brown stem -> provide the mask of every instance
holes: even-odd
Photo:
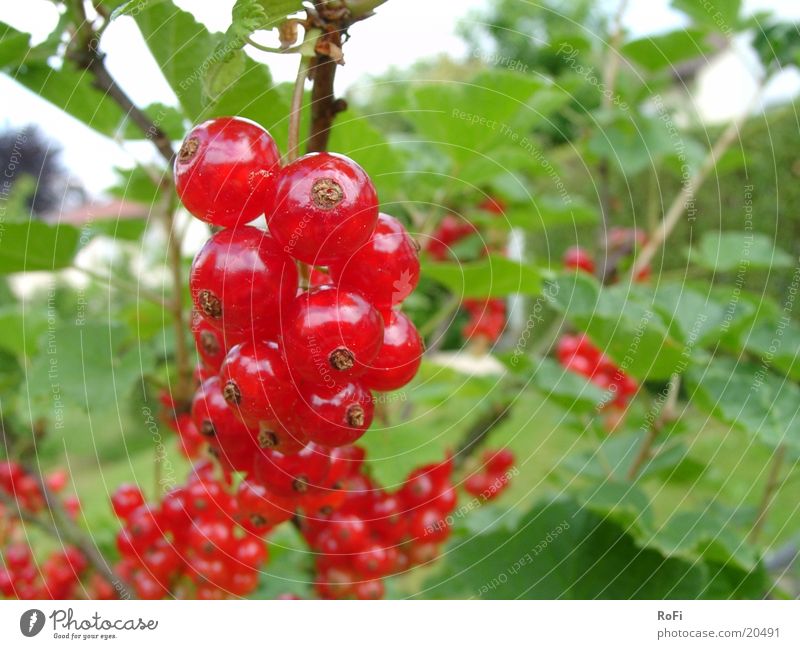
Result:
[[[311,122],[310,133],[307,145],[307,152],[325,151],[327,149],[330,132],[336,114],[345,110],[347,105],[344,99],[336,99],[334,95],[334,80],[338,63],[327,55],[317,55],[312,61],[311,68],[313,83],[311,97]]]
[[[173,317],[173,322],[175,337],[175,357],[177,377],[177,382],[175,386],[175,401],[179,404],[190,399],[192,388],[191,384],[192,368],[186,336],[187,322],[182,296],[184,283],[182,268],[181,241],[175,230],[174,207],[173,193],[171,193],[167,206],[163,213],[164,225],[167,234],[168,260],[173,286],[174,295],[170,305]]]
[[[780,476],[781,470],[787,453],[786,446],[782,444],[775,449],[770,465],[767,480],[762,497],[753,526],[748,536],[749,542],[755,544],[759,539],[764,527],[768,514],[781,483]]]
[[[675,228],[688,205],[693,202],[697,192],[723,155],[735,141],[742,127],[749,116],[751,107],[760,96],[760,87],[749,107],[737,118],[730,123],[714,144],[711,150],[697,171],[682,187],[659,224],[648,236],[645,244],[640,251],[631,267],[630,277],[635,278],[643,269],[649,265],[656,252],[658,251]]]
[[[646,463],[651,457],[653,445],[666,424],[674,419],[678,393],[680,385],[680,376],[674,373],[670,379],[668,390],[665,400],[658,413],[654,418],[625,477],[630,481],[635,480]]]
[[[454,462],[456,468],[463,466],[464,462],[471,456],[480,445],[494,429],[507,419],[511,412],[511,403],[499,403],[492,406],[490,410],[479,418],[467,431],[455,455]]]
[[[87,18],[83,0],[73,0],[72,7],[79,22],[76,26],[76,38],[67,50],[66,58],[70,59],[81,68],[90,72],[93,76],[93,86],[111,98],[154,145],[165,160],[170,164],[175,156],[169,137],[137,106],[133,102],[111,75],[105,65],[104,60],[105,55],[98,50],[98,33]]]

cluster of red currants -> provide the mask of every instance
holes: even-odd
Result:
[[[0,490],[15,500],[16,508],[10,508],[0,505],[0,552],[5,567],[0,567],[0,596],[24,599],[74,599],[85,597],[96,599],[112,598],[116,594],[112,586],[96,572],[90,570],[85,556],[75,547],[68,545],[52,552],[42,562],[33,556],[25,530],[18,524],[22,513],[35,514],[47,508],[47,502],[37,479],[16,462],[3,460],[0,464]],[[74,495],[61,496],[67,485],[68,479],[66,472],[58,470],[44,477],[45,484],[53,497],[58,496],[68,514],[75,517],[79,509],[79,502]]]
[[[494,233],[489,230],[484,238],[480,229],[474,224],[454,214],[447,214],[440,222],[425,246],[426,251],[434,260],[445,261],[455,257],[454,246],[463,241],[480,239],[478,257],[484,257],[492,250],[502,253],[502,247],[495,239]],[[481,339],[490,343],[498,340],[502,333],[506,322],[506,305],[504,300],[495,298],[476,299],[472,298],[463,300],[462,306],[470,317],[462,328],[461,334],[465,340]],[[477,206],[483,211],[497,217],[505,214],[505,204],[499,199],[488,197]],[[463,255],[457,257],[463,261]]]
[[[609,395],[609,400],[604,405],[624,409],[639,387],[635,380],[618,367],[593,344],[585,334],[563,335],[558,342],[557,353],[559,361],[564,368],[583,376],[602,389]]]
[[[479,472],[475,471],[467,477],[464,483],[465,490],[471,495],[484,501],[494,500],[509,486],[512,476],[512,470],[515,460],[513,452],[508,449],[500,449],[498,450],[488,450],[483,453]]]
[[[138,597],[144,599],[159,599],[167,595],[213,599],[248,595],[258,586],[260,568],[269,558],[264,540],[238,524],[238,498],[225,483],[215,478],[213,464],[205,462],[195,466],[186,484],[168,491],[159,503],[146,503],[141,490],[135,485],[123,484],[112,494],[112,507],[123,525],[117,536],[117,546],[122,558],[117,566],[117,573],[132,585]]]
[[[351,446],[350,464],[346,474],[341,477],[342,501],[334,511],[325,510],[299,518],[301,529],[311,548],[318,553],[316,561],[317,573],[315,585],[319,596],[330,599],[354,598],[361,599],[378,599],[384,595],[383,578],[435,559],[439,551],[439,545],[449,537],[450,529],[448,518],[456,504],[456,492],[451,482],[452,459],[420,467],[412,472],[396,492],[380,488],[362,469],[364,450]]]
[[[314,152],[281,167],[277,147],[266,129],[241,118],[219,118],[197,126],[186,137],[175,162],[176,187],[183,203],[194,216],[223,229],[212,235],[193,261],[190,286],[195,309],[193,331],[202,363],[199,375],[204,379],[193,400],[192,417],[197,430],[226,469],[240,471],[271,488],[291,474],[290,493],[297,496],[313,488],[312,472],[330,462],[328,449],[352,444],[370,427],[374,409],[373,391],[399,390],[414,377],[421,361],[422,341],[412,322],[397,308],[419,282],[417,247],[399,220],[380,212],[375,188],[364,170],[346,156]],[[268,231],[246,224],[265,213]],[[295,470],[307,463],[308,472]]]

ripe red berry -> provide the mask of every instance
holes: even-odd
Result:
[[[509,470],[513,466],[515,459],[513,452],[506,448],[493,451],[486,451],[483,455],[483,459],[487,473],[502,473]]]
[[[333,390],[323,385],[308,384],[301,386],[299,403],[301,410],[298,419],[301,423],[302,431],[310,441],[329,447],[337,447],[351,444],[361,437],[371,424],[374,410],[372,394],[358,382],[351,382],[337,385]]]
[[[195,393],[192,403],[192,418],[197,429],[210,443],[230,451],[249,446],[250,454],[256,451],[255,441],[257,433],[248,427],[236,417],[234,410],[229,407],[225,399],[221,382],[219,377],[215,376],[206,380]]]
[[[229,347],[233,345],[233,341],[228,340],[228,345],[225,344],[223,333],[206,321],[196,310],[192,312],[192,331],[195,341],[197,350],[204,367],[212,373],[218,372]]]
[[[272,175],[279,169],[279,152],[270,134],[260,126],[248,120],[235,117],[225,117],[208,121],[193,128],[187,135],[175,160],[174,171],[177,192],[184,206],[196,217],[211,224],[226,227],[245,224],[263,213],[263,205],[273,185]]]
[[[131,513],[144,503],[144,497],[138,486],[131,484],[121,484],[111,496],[111,502],[115,515],[120,519],[125,520],[129,517]]]
[[[383,312],[400,303],[413,291],[419,280],[420,268],[416,244],[398,220],[386,214],[380,214],[375,230],[369,240],[350,255],[342,258],[330,266],[331,275],[341,289],[353,291],[359,294]]]
[[[421,362],[423,350],[423,342],[415,327],[408,317],[401,312],[393,310],[388,314],[384,330],[383,343],[361,380],[367,386],[372,389],[384,392],[398,389],[404,386],[413,379],[417,372]]]
[[[280,495],[289,495],[306,493],[311,488],[323,486],[330,468],[330,455],[326,448],[310,443],[298,453],[291,455],[285,455],[277,451],[269,450],[264,452],[256,458],[254,470],[256,478],[270,490]]]
[[[346,258],[366,242],[373,232],[378,216],[378,200],[373,184],[362,168],[347,157],[324,152],[309,154],[284,167],[277,175],[274,192],[267,200],[266,214],[270,231],[288,254],[312,265],[325,265],[339,258]]]
[[[230,350],[223,363],[220,372],[220,381],[224,398],[232,410],[244,421],[252,424],[264,420],[280,419],[280,415],[289,405],[292,395],[291,377],[276,343],[259,341],[241,343]]]
[[[383,340],[383,321],[381,315],[362,297],[352,292],[340,291],[332,287],[322,287],[300,294],[290,306],[284,332],[285,353],[291,370],[307,381],[328,386],[332,388],[339,382],[348,380],[362,374],[377,355]]]
[[[595,264],[591,255],[585,250],[578,246],[574,246],[567,249],[564,254],[563,261],[564,267],[568,269],[582,270],[590,274],[595,273]]]
[[[251,226],[219,231],[209,239],[195,257],[190,278],[190,288],[195,307],[211,325],[225,332],[225,337],[245,335],[249,339],[272,338],[278,333],[280,308],[296,295],[298,279],[296,265],[267,233]]]

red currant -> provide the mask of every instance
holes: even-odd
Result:
[[[176,189],[184,206],[196,217],[211,224],[228,227],[247,223],[263,213],[263,205],[272,187],[272,177],[279,167],[279,152],[270,134],[260,126],[248,120],[235,117],[225,117],[208,121],[193,128],[186,137],[175,160],[174,169]]]
[[[423,351],[423,342],[411,320],[401,312],[393,310],[388,314],[384,330],[383,343],[377,354],[362,378],[363,383],[372,389],[383,392],[399,389],[411,381],[416,374],[420,365]]]
[[[135,509],[144,504],[144,497],[138,486],[131,484],[121,484],[111,496],[112,507],[116,516],[125,521]]]
[[[398,220],[386,214],[380,214],[375,230],[368,242],[359,248],[350,257],[344,257],[330,266],[331,275],[341,289],[357,292],[377,308],[383,312],[400,303],[413,291],[419,281],[420,267],[415,243]]]
[[[256,228],[244,226],[220,231],[209,239],[195,257],[190,278],[190,288],[195,307],[209,323],[229,336],[264,338],[274,337],[279,330],[280,305],[287,303],[296,295],[298,279],[296,266],[268,234]]]
[[[277,451],[272,450],[266,451],[257,457],[255,464],[255,474],[259,481],[269,489],[280,495],[302,494],[314,487],[322,486],[328,474],[330,467],[330,455],[326,448],[310,443],[298,453],[291,455],[285,455]]]
[[[267,200],[266,214],[270,231],[288,254],[311,265],[326,265],[332,261],[349,256],[367,241],[374,230],[378,215],[378,200],[373,184],[363,169],[347,157],[324,152],[309,154],[284,167],[277,175],[274,194]]]
[[[563,261],[564,267],[568,269],[582,270],[590,274],[595,273],[595,264],[591,255],[585,250],[578,246],[574,246],[567,249],[564,254]]]
[[[372,394],[359,383],[344,383],[331,390],[325,386],[309,384],[301,387],[300,391],[302,407],[302,412],[299,418],[303,432],[309,440],[325,446],[336,447],[351,444],[361,437],[371,424],[374,410]]]
[[[383,339],[383,321],[381,315],[362,297],[354,293],[338,290],[332,287],[321,287],[298,295],[290,307],[284,333],[285,351],[291,370],[295,371],[305,380],[333,388],[338,381],[347,380],[363,373],[378,353]]]
[[[220,379],[224,399],[242,421],[253,423],[263,420],[272,420],[279,417],[275,412],[287,407],[292,394],[291,377],[277,345],[272,342],[247,342],[234,346],[229,352],[221,368]]]

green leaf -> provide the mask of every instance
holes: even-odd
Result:
[[[145,114],[152,120],[155,125],[171,139],[175,140],[179,140],[183,138],[186,130],[182,113],[175,107],[156,102],[148,105],[143,109]],[[146,135],[140,128],[127,119],[124,125],[123,138],[133,140],[144,139]]]
[[[736,29],[739,24],[739,16],[741,8],[741,0],[672,0],[671,4],[674,8],[687,14],[696,24],[707,26],[725,34],[729,34]]]
[[[536,506],[520,520],[512,532],[500,529],[454,541],[443,554],[441,570],[430,577],[421,595],[425,597],[446,598],[525,599],[644,599],[699,598],[705,596],[715,582],[718,565],[712,566],[696,559],[689,561],[669,557],[653,549],[640,549],[630,534],[617,524],[570,499]],[[745,588],[735,589],[731,586],[724,596],[761,597],[767,582],[762,570],[744,571],[737,564],[723,563],[724,567],[742,579],[751,575],[756,578]]]
[[[178,9],[171,1],[159,0],[155,2],[149,2],[133,15],[148,47],[167,81],[175,93],[187,117],[193,122],[198,121],[203,109],[203,78],[206,70],[215,62],[208,57],[214,51],[218,37],[213,35],[189,13]]]
[[[695,251],[691,250],[687,254],[692,262],[711,270],[724,272],[750,268],[791,268],[795,260],[788,253],[776,247],[770,237],[764,234],[744,231],[712,231],[704,233]]]
[[[765,67],[769,69],[773,69],[800,64],[800,25],[782,22],[769,25],[759,24],[754,35],[753,46]]]
[[[538,114],[531,102],[536,91],[542,88],[542,83],[532,76],[508,71],[493,71],[480,74],[467,83],[452,82],[423,85],[411,90],[410,105],[405,116],[413,125],[417,133],[435,145],[448,157],[460,164],[466,163],[478,153],[492,151],[500,141],[510,143],[525,151],[532,151],[535,145],[528,137],[528,121],[536,118]]]
[[[509,226],[534,231],[546,230],[551,227],[565,225],[587,225],[596,223],[599,217],[599,211],[597,207],[589,205],[581,199],[570,198],[566,201],[559,197],[545,195],[536,198],[530,205],[523,207],[516,205],[506,211],[503,219],[498,219],[498,222],[506,221]]]
[[[55,226],[36,221],[28,222],[6,223],[0,232],[0,273],[8,273],[28,271],[43,271],[60,269],[70,266],[78,248],[81,234],[79,229],[65,224]]]
[[[599,120],[601,128],[596,129],[587,146],[590,151],[599,157],[608,159],[616,164],[626,176],[632,176],[649,167],[654,167],[664,157],[673,152],[675,145],[667,129],[659,119],[638,115],[634,119],[631,114],[618,111],[609,118],[600,115]]]
[[[704,55],[713,49],[704,41],[707,35],[705,31],[697,29],[683,29],[652,37],[646,37],[626,43],[621,47],[621,53],[627,58],[640,65],[650,71],[655,72],[665,68],[673,68],[676,64],[686,60]]]
[[[654,304],[675,335],[682,341],[694,347],[700,347],[718,342],[721,327],[729,327],[736,321],[729,311],[727,303],[716,300],[712,294],[703,294],[683,284],[663,282],[657,286],[654,296]],[[677,330],[671,327],[673,323],[677,326]]]
[[[708,365],[690,368],[686,375],[692,402],[731,426],[745,432],[771,447],[785,444],[795,450],[800,450],[800,387],[770,372],[767,367],[728,358],[719,358],[711,361]]]
[[[230,115],[236,115],[253,120],[269,130],[280,147],[285,148],[288,130],[288,117],[290,110],[290,99],[285,87],[274,85],[267,67],[254,61],[244,54],[244,69],[234,82],[226,87],[204,110],[202,119]]]
[[[57,322],[47,331],[40,344],[41,351],[32,361],[26,385],[21,389],[34,417],[42,416],[63,424],[64,413],[73,408],[91,417],[99,413],[117,412],[125,408],[142,374],[152,368],[154,355],[148,345],[138,345],[126,350],[124,342],[131,335],[124,326],[116,323],[89,323],[81,324]]]
[[[516,261],[497,255],[491,254],[481,260],[467,263],[423,261],[422,271],[425,276],[442,284],[455,294],[463,298],[499,297],[515,294],[537,295],[541,292],[542,276],[539,269],[526,263]]]
[[[20,65],[25,59],[30,47],[30,34],[19,31],[5,23],[0,22],[0,69]]]
[[[800,353],[800,326],[794,321],[784,317],[758,316],[750,328],[744,330],[738,343],[758,358],[767,366],[775,369],[785,374],[795,381],[800,381],[800,363],[798,357]]]

